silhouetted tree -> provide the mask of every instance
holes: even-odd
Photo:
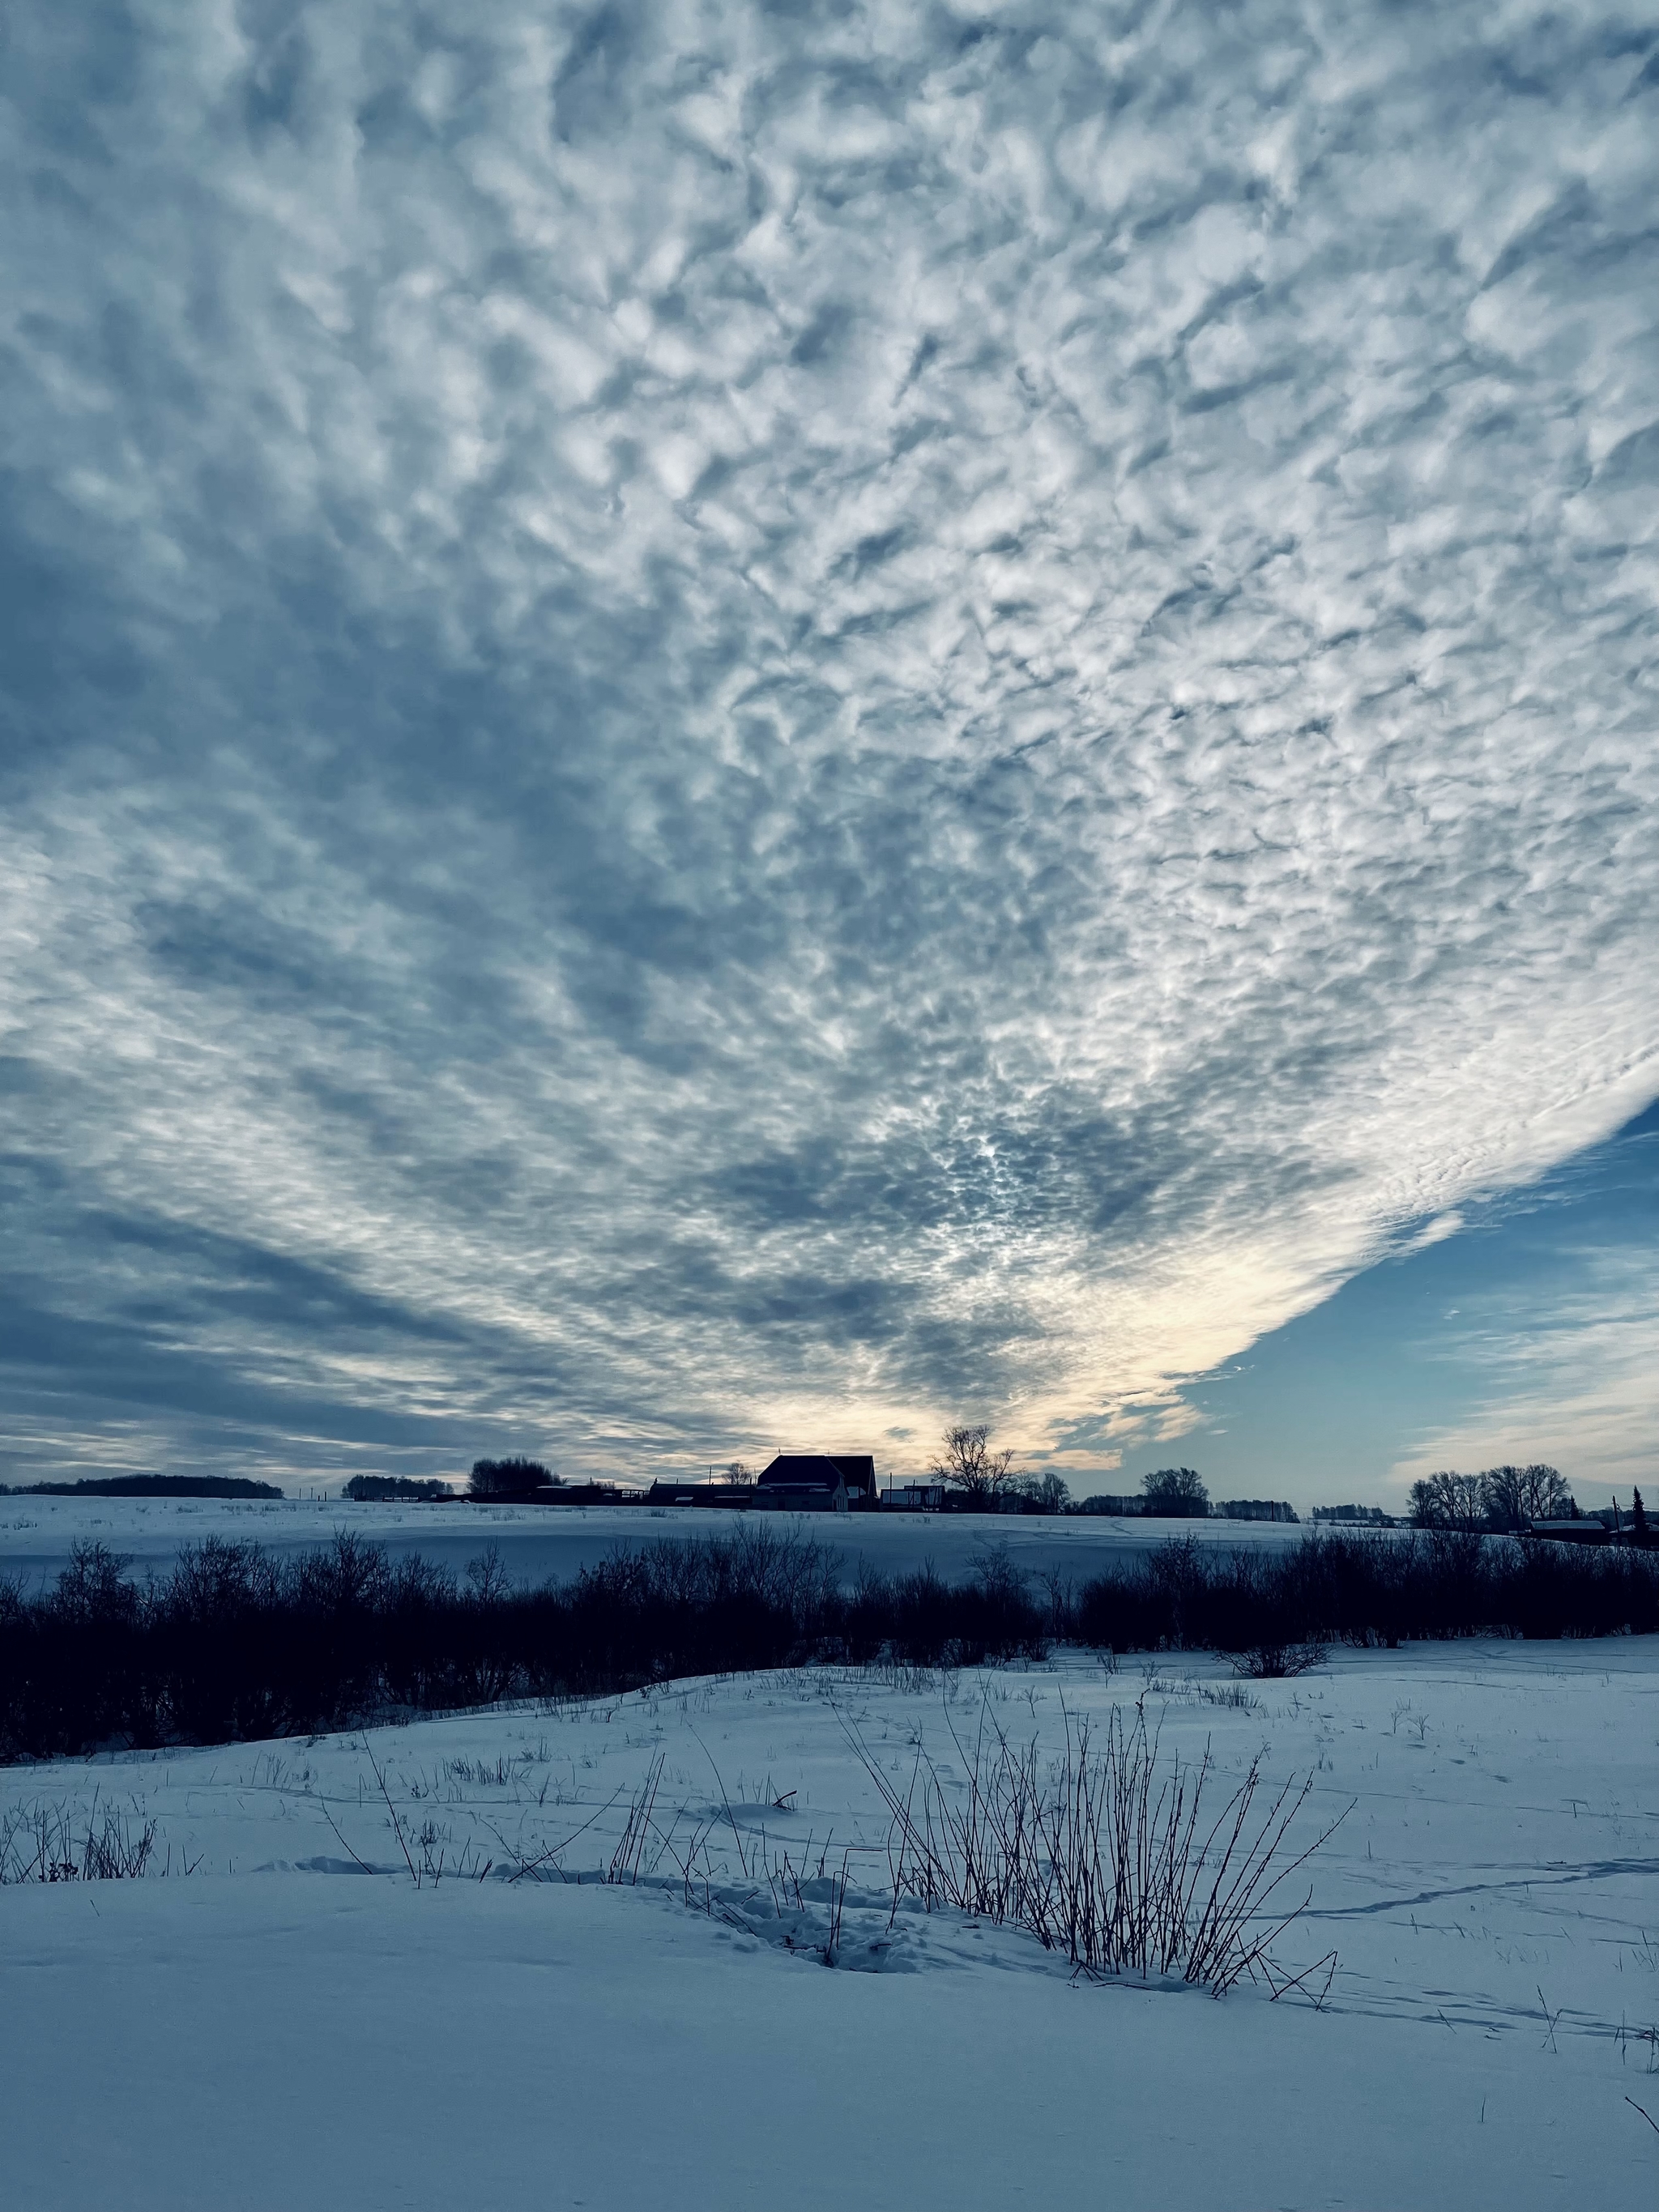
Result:
[[[1207,1517],[1209,1507],[1208,1492],[1198,1472],[1184,1467],[1162,1469],[1149,1474],[1142,1480],[1146,1513],[1157,1517]]]
[[[1522,1467],[1507,1464],[1487,1470],[1480,1478],[1486,1521],[1494,1528],[1512,1533],[1519,1532],[1531,1522],[1573,1516],[1576,1505],[1559,1470],[1540,1462]]]
[[[1476,1533],[1486,1525],[1488,1511],[1483,1477],[1442,1470],[1413,1484],[1410,1494],[1410,1518],[1419,1528],[1457,1530],[1465,1533]]]
[[[1054,1514],[1064,1512],[1071,1503],[1069,1487],[1064,1479],[1052,1470],[1029,1480],[1028,1494],[1038,1511]]]
[[[1646,1514],[1639,1489],[1634,1489],[1632,1496],[1632,1539],[1638,1544],[1644,1547],[1650,1542],[1650,1531]]]
[[[474,1499],[495,1499],[522,1496],[544,1486],[561,1486],[560,1479],[541,1463],[519,1455],[500,1460],[481,1459],[473,1464],[469,1480],[468,1495]]]
[[[945,1434],[943,1453],[931,1462],[929,1473],[957,1493],[969,1509],[981,1509],[993,1505],[1011,1479],[1013,1455],[1010,1449],[993,1453],[988,1447],[989,1428],[984,1425],[951,1426]]]

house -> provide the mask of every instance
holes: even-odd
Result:
[[[778,1454],[759,1474],[752,1497],[755,1508],[805,1511],[846,1511],[872,1508],[877,1504],[875,1468],[872,1455],[792,1452]]]
[[[1609,1534],[1600,1519],[1586,1516],[1579,1519],[1557,1519],[1534,1521],[1528,1524],[1524,1533],[1530,1537],[1575,1543],[1605,1543]]]

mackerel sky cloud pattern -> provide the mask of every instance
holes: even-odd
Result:
[[[1378,1257],[1606,1134],[1655,1092],[1656,165],[1659,37],[1638,8],[710,6],[25,5],[0,78],[1,459],[0,1091],[9,1238],[0,1413],[12,1465],[448,1466],[507,1441],[599,1470],[834,1433],[918,1460],[945,1414],[981,1413],[1026,1452],[1080,1468],[1188,1419],[1180,1389]]]

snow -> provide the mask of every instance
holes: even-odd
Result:
[[[565,1579],[621,1547],[727,1534],[746,1516],[702,1509],[488,1507],[465,1504],[361,1504],[339,1498],[319,1501],[161,1500],[158,1499],[0,1497],[0,1573],[18,1576],[33,1588],[60,1572],[76,1540],[98,1540],[131,1559],[136,1574],[166,1571],[182,1545],[212,1536],[288,1551],[314,1547],[346,1528],[402,1553],[416,1550],[459,1571],[492,1542],[516,1580]],[[1292,1544],[1309,1531],[1297,1524],[1035,1516],[883,1513],[846,1516],[821,1515],[787,1520],[842,1553],[850,1577],[861,1556],[884,1572],[910,1569],[930,1559],[947,1580],[965,1577],[988,1547],[1004,1547],[1015,1566],[1040,1576],[1054,1571],[1081,1583],[1128,1550],[1145,1549],[1184,1534],[1229,1547]],[[769,1525],[785,1524],[785,1516],[768,1515]]]
[[[817,1669],[706,1681],[584,1705],[519,1706],[319,1740],[106,1758],[0,1772],[0,1807],[115,1805],[155,1822],[166,1880],[0,1887],[5,1997],[0,2014],[9,2197],[33,2206],[523,2205],[964,2208],[1036,2204],[1646,2208],[1652,2201],[1659,2138],[1626,2098],[1659,2118],[1659,1914],[1654,1886],[1659,1638],[1545,1646],[1496,1641],[1344,1655],[1299,1681],[1250,1685],[1243,1707],[1215,1663],[1175,1656],[1109,1675],[1092,1657],[926,1679]],[[1183,1757],[1211,1743],[1222,1773],[1312,1771],[1319,1820],[1354,1808],[1308,1870],[1313,1903],[1279,1947],[1297,1965],[1336,1947],[1341,1960],[1324,2010],[1242,1988],[1219,2002],[1187,1988],[1078,1981],[1029,1937],[946,1913],[890,1913],[884,1814],[853,1738],[896,1777],[924,1747],[955,1775],[981,1714],[1023,1741],[1142,1698]],[[658,1759],[657,1820],[681,1850],[705,1827],[713,1912],[690,1903],[667,1856],[635,1887],[599,1881]],[[817,1862],[826,1849],[852,1879],[838,1970],[821,1964],[828,1885],[809,1885],[805,1911],[772,1917],[762,1866]],[[413,1883],[374,1776],[378,1767],[416,1860],[444,1855],[443,1879]],[[567,1836],[562,1880],[505,1879],[507,1869]]]

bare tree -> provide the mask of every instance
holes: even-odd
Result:
[[[1572,1516],[1575,1504],[1559,1470],[1540,1462],[1522,1467],[1507,1464],[1487,1470],[1480,1479],[1489,1524],[1505,1531],[1518,1532],[1533,1521]]]
[[[726,1482],[732,1487],[745,1488],[752,1487],[756,1480],[755,1470],[747,1463],[738,1461],[728,1464],[726,1470]]]
[[[1070,1503],[1069,1486],[1062,1477],[1050,1469],[1039,1477],[1027,1478],[1026,1493],[1038,1511],[1047,1514],[1064,1513]]]
[[[969,1510],[983,1510],[994,1505],[1012,1479],[1013,1453],[1010,1449],[993,1453],[988,1448],[988,1425],[954,1425],[945,1431],[942,1454],[930,1463],[929,1474],[960,1495]]]
[[[1472,1534],[1486,1527],[1487,1505],[1483,1477],[1442,1470],[1413,1484],[1410,1497],[1410,1518],[1418,1528],[1452,1529]]]
[[[1144,1509],[1148,1515],[1161,1517],[1206,1517],[1209,1510],[1208,1492],[1198,1472],[1184,1467],[1157,1470],[1143,1478]]]

